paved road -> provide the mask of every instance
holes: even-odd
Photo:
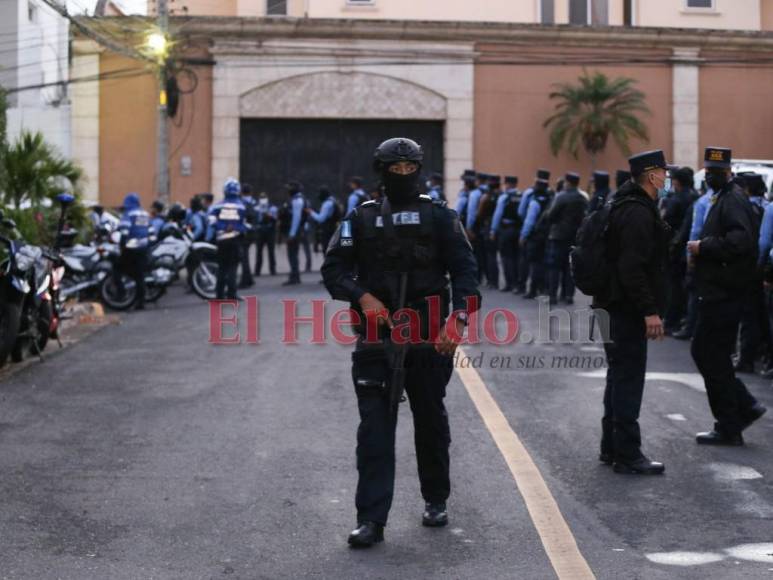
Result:
[[[260,298],[260,345],[209,345],[207,305],[176,288],[155,308],[132,314],[65,350],[6,378],[0,391],[0,579],[385,578],[553,578],[557,577],[526,503],[503,456],[457,374],[447,390],[452,432],[452,473],[451,526],[440,530],[423,528],[409,413],[403,408],[399,430],[397,492],[385,543],[370,551],[350,551],[344,541],[353,521],[355,407],[346,346],[308,344],[310,329],[303,327],[297,346],[281,344],[282,298],[298,299],[301,313],[310,313],[309,300],[325,297],[315,275],[307,275],[305,285],[284,291],[278,278],[260,278],[254,291]],[[652,346],[642,423],[647,453],[668,465],[665,477],[643,479],[616,475],[596,461],[603,369],[593,369],[604,361],[596,344],[546,344],[466,347],[469,355],[484,355],[478,374],[536,464],[584,558],[597,578],[763,578],[773,574],[772,420],[749,429],[746,449],[697,448],[692,434],[711,425],[710,414],[686,344],[668,340]],[[538,332],[537,303],[495,292],[484,294],[485,306],[515,308],[524,331]],[[762,401],[773,407],[771,385],[752,378],[749,384]],[[511,369],[491,368],[495,356],[510,357]]]

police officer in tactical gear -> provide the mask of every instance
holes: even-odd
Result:
[[[209,223],[214,232],[214,236],[217,247],[218,272],[216,287],[216,299],[236,299],[237,272],[240,260],[243,236],[246,230],[246,209],[241,199],[241,186],[237,180],[229,178],[224,185],[224,199],[211,207],[208,216]]]
[[[346,216],[333,236],[322,269],[323,280],[333,298],[348,301],[367,323],[360,325],[352,372],[361,420],[357,436],[357,463],[359,478],[356,494],[357,527],[349,536],[350,545],[363,548],[381,542],[393,496],[395,469],[395,433],[398,408],[392,391],[397,385],[393,366],[396,336],[405,337],[406,316],[418,321],[419,330],[410,337],[404,361],[404,385],[414,418],[415,440],[421,492],[426,504],[422,522],[426,527],[447,525],[446,501],[450,494],[449,467],[450,431],[443,401],[452,370],[452,357],[465,327],[468,314],[480,306],[475,259],[456,212],[418,192],[419,172],[424,153],[419,145],[408,138],[392,138],[381,144],[375,152],[375,168],[384,184],[386,197],[381,201],[367,201]],[[441,308],[433,317],[431,303]],[[445,324],[451,305],[454,311]],[[378,329],[377,336],[365,328]]]
[[[736,377],[731,358],[735,347],[739,324],[749,289],[755,280],[759,233],[751,205],[731,180],[731,149],[709,146],[705,151],[706,182],[712,193],[699,240],[688,242],[687,247],[695,266],[695,279],[698,296],[697,322],[691,348],[691,354],[704,380],[711,410],[716,420],[713,430],[696,434],[698,444],[739,446],[744,444],[742,432],[765,413],[766,409],[750,393],[742,381]]]

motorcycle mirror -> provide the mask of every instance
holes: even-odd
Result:
[[[61,204],[64,205],[68,205],[74,202],[75,198],[74,196],[68,193],[61,193],[56,196],[57,201]]]

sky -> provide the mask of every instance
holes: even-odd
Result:
[[[147,7],[147,0],[112,0],[129,14],[145,14]],[[68,0],[68,7],[75,12],[79,12],[84,8],[88,9],[89,13],[93,13],[94,6],[96,5],[96,0]]]

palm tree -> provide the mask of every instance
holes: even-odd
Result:
[[[634,87],[636,80],[624,77],[611,79],[599,71],[592,74],[583,72],[577,85],[564,83],[555,85],[557,89],[549,95],[551,100],[556,100],[555,113],[544,122],[543,127],[550,127],[550,147],[555,156],[565,147],[576,160],[580,144],[591,157],[594,170],[596,156],[605,150],[610,134],[624,154],[630,154],[629,141],[632,136],[647,142],[649,138],[647,128],[639,116],[651,114],[646,104],[644,93]]]
[[[32,133],[24,131],[14,143],[5,146],[0,157],[0,180],[0,190],[3,194],[5,203],[18,208],[25,200],[37,208],[46,197],[50,199],[63,190],[78,191],[83,175],[82,169],[73,162],[62,157],[55,148],[46,142],[40,132]]]

